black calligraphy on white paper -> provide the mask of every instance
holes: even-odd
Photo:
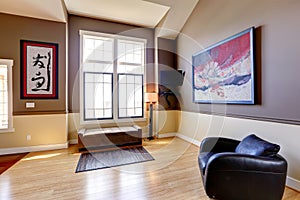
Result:
[[[30,94],[52,94],[52,84],[53,58],[53,52],[52,48],[43,47],[35,46],[28,46],[27,49],[27,93]]]
[[[49,52],[48,51],[47,55],[41,55],[38,53],[36,57],[33,57],[33,67],[36,67],[37,73],[36,71],[35,77],[33,77],[32,76],[31,81],[35,82],[35,84],[36,88],[32,88],[32,91],[41,91],[39,90],[49,91],[50,87],[50,71],[51,53]],[[40,71],[43,71],[46,70],[46,77],[42,76],[42,72]]]

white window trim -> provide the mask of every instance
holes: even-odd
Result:
[[[13,108],[13,104],[12,85],[12,74],[13,60],[9,59],[0,59],[0,64],[2,65],[6,65],[7,67],[8,75],[7,79],[8,77],[8,128],[6,129],[0,129],[0,133],[5,133],[14,132],[15,130],[13,127],[13,118],[12,114]]]
[[[114,38],[128,40],[136,42],[142,42],[145,44],[145,48],[147,47],[147,41],[146,39],[131,37],[112,34],[90,31],[83,30],[79,30],[80,42],[80,61],[79,78],[80,84],[79,82],[80,108],[80,125],[84,125],[105,124],[123,123],[142,122],[147,121],[147,119],[145,116],[146,110],[146,106],[144,106],[144,116],[140,118],[123,118],[119,119],[118,116],[117,112],[115,110],[116,106],[118,102],[117,98],[113,97],[113,119],[95,120],[84,120],[83,109],[83,94],[84,96],[83,89],[83,48],[82,50],[83,44],[83,35],[86,35],[98,37],[106,37],[114,39],[116,39]],[[146,85],[146,68],[144,68],[144,85]],[[117,82],[115,79],[118,77],[114,76],[113,81],[114,87]],[[144,63],[146,67],[146,49],[145,49],[144,54],[145,58]]]

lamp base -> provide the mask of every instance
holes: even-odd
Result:
[[[152,136],[146,138],[149,140],[153,140],[156,139]]]

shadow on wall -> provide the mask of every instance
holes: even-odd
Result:
[[[175,89],[169,88],[165,86],[161,85],[159,85],[159,104],[166,110],[180,110],[180,104],[178,100],[177,95],[179,94],[177,90]]]
[[[185,72],[181,70],[177,70],[171,69],[173,70],[162,70],[161,69],[160,74],[159,93],[159,104],[166,110],[179,110],[181,109],[179,100],[180,98],[180,94],[178,88],[178,87],[182,86],[184,78]]]

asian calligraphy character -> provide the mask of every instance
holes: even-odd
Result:
[[[50,68],[51,60],[51,54],[52,53],[48,52],[48,55],[42,55],[38,53],[36,57],[33,57],[33,67],[37,67],[37,72],[36,72],[34,77],[31,78],[31,81],[35,82],[35,88],[32,88],[32,91],[50,91],[50,81],[51,66]]]

